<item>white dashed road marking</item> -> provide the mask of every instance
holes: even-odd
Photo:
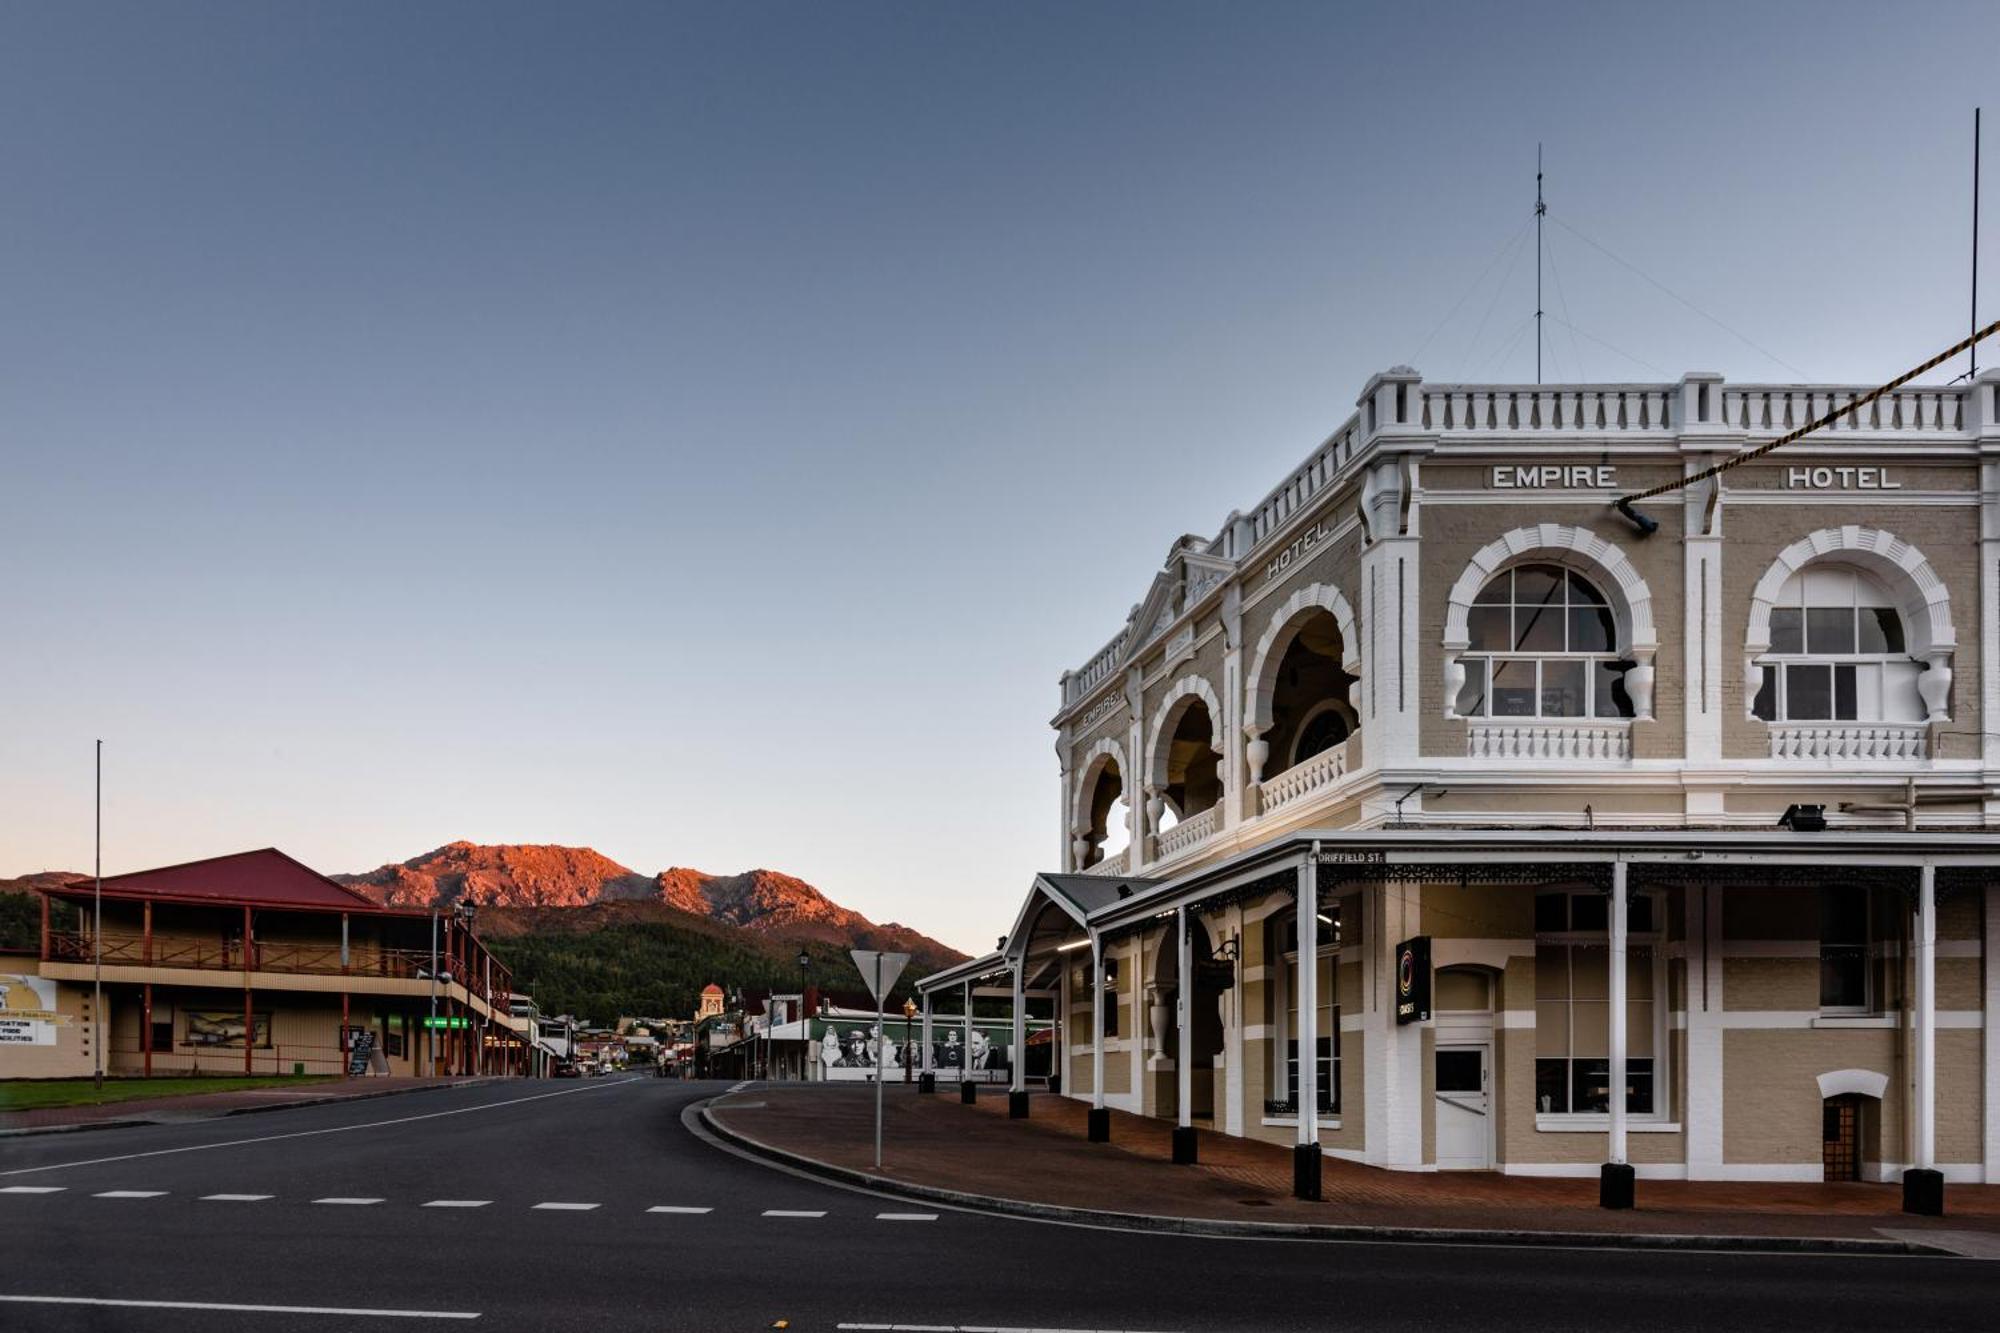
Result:
[[[9,1186],[0,1188],[0,1194],[18,1194],[35,1195],[50,1194],[63,1191],[66,1187],[44,1186]]]
[[[699,1215],[711,1213],[713,1208],[705,1207],[682,1206],[653,1206],[648,1209],[648,1213],[694,1215]]]
[[[261,1304],[240,1304],[158,1300],[94,1298],[64,1296],[0,1295],[0,1302],[36,1304],[261,1313],[334,1315],[358,1317],[470,1320],[480,1318],[479,1312],[435,1311],[383,1308],[351,1308]]]
[[[167,1191],[129,1190],[111,1190],[97,1193],[92,1197],[108,1199],[141,1199],[163,1197]]]
[[[543,1202],[533,1205],[534,1210],[587,1211],[596,1209],[600,1207],[598,1203],[578,1202]]]
[[[782,1210],[772,1209],[763,1211],[762,1216],[769,1217],[794,1218],[821,1218],[827,1215],[824,1210]]]
[[[476,1208],[491,1205],[492,1200],[467,1200],[439,1199],[426,1202],[422,1207],[433,1208]]]
[[[925,1222],[938,1220],[938,1214],[932,1213],[892,1212],[883,1212],[876,1215],[877,1220],[892,1221]]]
[[[275,1197],[269,1194],[219,1193],[200,1197],[205,1201],[248,1202],[265,1201]]]
[[[352,1205],[357,1206],[379,1204],[385,1200],[378,1197],[325,1197],[313,1200],[314,1204],[337,1205]]]
[[[1029,1326],[953,1325],[928,1324],[843,1322],[836,1325],[837,1330],[871,1331],[870,1333],[974,1333],[1137,1333],[1137,1331],[1105,1330],[1087,1330]]]

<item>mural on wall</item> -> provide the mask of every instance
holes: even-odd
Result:
[[[56,1045],[56,1027],[67,1025],[68,1019],[57,1012],[57,983],[52,979],[20,974],[0,974],[0,1044]]]
[[[817,1058],[829,1077],[867,1077],[866,1071],[880,1068],[901,1071],[906,1061],[922,1069],[921,1027],[886,1024],[879,1047],[872,1022],[842,1023],[836,1020],[816,1024],[820,1029]],[[931,1068],[948,1077],[967,1072],[1005,1072],[1010,1068],[1007,1047],[1010,1036],[1004,1029],[995,1035],[975,1026],[968,1047],[962,1027],[940,1018],[934,1026]],[[1033,1024],[1031,1043],[1037,1036],[1046,1042],[1046,1023]]]
[[[241,1010],[188,1010],[185,1043],[194,1047],[240,1049],[244,1046],[245,1016]],[[271,1047],[271,1015],[268,1011],[254,1013],[254,1045],[261,1050]]]

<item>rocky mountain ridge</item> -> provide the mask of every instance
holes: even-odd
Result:
[[[392,907],[449,906],[469,896],[483,908],[534,909],[537,919],[552,915],[543,909],[570,909],[616,903],[648,903],[765,935],[911,952],[922,958],[955,961],[964,955],[898,922],[877,924],[859,913],[835,904],[807,881],[763,868],[733,875],[719,875],[676,866],[649,876],[634,871],[590,848],[555,845],[483,845],[459,840],[404,862],[387,864],[370,872],[330,876]]]

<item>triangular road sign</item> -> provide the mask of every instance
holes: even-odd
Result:
[[[849,952],[878,1006],[882,1005],[910,958],[909,953],[881,952],[856,949]]]

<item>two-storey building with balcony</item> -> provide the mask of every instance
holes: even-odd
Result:
[[[104,878],[99,929],[96,886],[88,880],[43,891],[39,956],[0,962],[0,970],[20,968],[21,989],[53,993],[45,1020],[18,1024],[19,1036],[0,1048],[0,1077],[88,1077],[101,1061],[106,1074],[311,1073],[459,1074],[528,1072],[527,1039],[508,1021],[512,976],[487,951],[461,914],[388,909],[274,849],[265,849]]]
[[[1265,496],[1206,536],[1182,536],[1125,624],[1062,681],[1055,727],[1061,834],[998,951],[923,982],[925,999],[946,1005],[980,980],[1061,992],[1064,1094],[1177,1122],[1182,1156],[1195,1152],[1194,1125],[1296,1145],[1305,1174],[1323,1152],[1395,1169],[1596,1175],[1606,1163],[1650,1176],[1708,1179],[1894,1179],[1912,1167],[1960,1180],[2000,1180],[2000,669],[2000,379],[1898,390],[1783,449],[1619,513],[1615,498],[1692,476],[1861,397],[1865,390],[1823,385],[1736,385],[1708,373],[1660,384],[1435,385],[1400,367],[1370,380],[1354,415]]]

